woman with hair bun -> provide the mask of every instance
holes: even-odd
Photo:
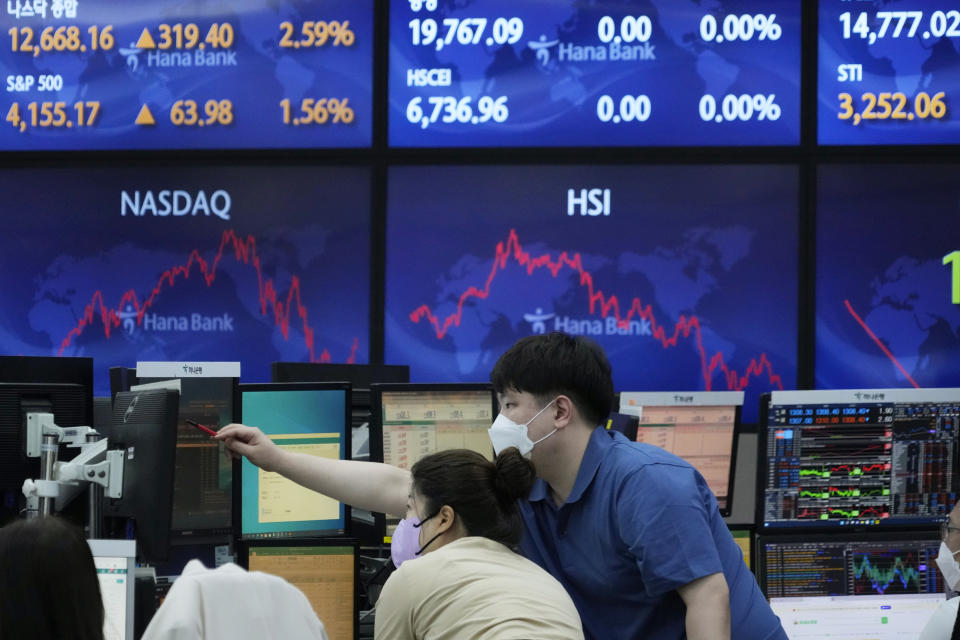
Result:
[[[493,463],[471,450],[446,450],[422,458],[411,468],[412,484],[407,507],[407,518],[398,526],[392,547],[398,569],[387,579],[377,604],[375,639],[404,640],[413,639],[448,640],[468,638],[480,640],[529,638],[570,640],[584,637],[576,607],[560,583],[542,568],[514,552],[524,529],[516,500],[528,497],[536,476],[533,466],[515,447],[503,450]]]

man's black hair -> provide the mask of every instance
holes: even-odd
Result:
[[[606,421],[610,413],[613,401],[613,385],[610,365],[602,348],[593,341],[583,337],[573,337],[558,331],[544,335],[537,335],[524,338],[518,341],[499,358],[491,373],[491,381],[497,394],[511,389],[532,394],[542,400],[548,400],[547,396],[565,395],[571,398],[583,418],[591,424],[596,425]]]

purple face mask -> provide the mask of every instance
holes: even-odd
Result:
[[[406,518],[400,521],[391,538],[391,557],[397,569],[404,561],[416,558],[442,534],[438,533],[422,547],[419,544],[419,528],[428,520],[438,514],[434,514],[417,522],[415,518]]]
[[[415,527],[416,518],[405,518],[399,522],[392,536],[391,543],[391,557],[395,567],[399,567],[404,561],[416,558],[417,551],[420,549],[419,540],[419,528]]]

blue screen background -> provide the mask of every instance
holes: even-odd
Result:
[[[411,382],[486,382],[497,358],[518,339],[536,332],[560,329],[589,335],[603,346],[611,361],[616,390],[746,390],[744,420],[755,421],[759,392],[796,386],[797,304],[797,174],[792,167],[760,166],[440,167],[392,168],[388,194],[385,362],[411,364]],[[568,188],[611,188],[611,215],[594,217],[567,214]],[[619,335],[616,311],[622,319],[631,318],[631,335]],[[424,184],[430,184],[430,197],[424,197]],[[589,279],[595,300],[591,311]]]

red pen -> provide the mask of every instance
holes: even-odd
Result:
[[[192,420],[188,419],[184,421],[190,425],[195,427],[203,431],[212,436],[216,436],[217,432],[207,427]]]

